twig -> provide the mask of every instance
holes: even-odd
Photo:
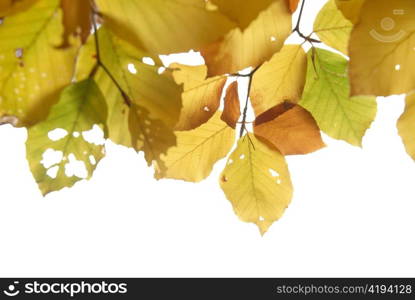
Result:
[[[240,138],[241,138],[246,130],[246,123],[248,107],[250,94],[251,89],[252,85],[253,77],[255,73],[260,67],[262,65],[259,65],[248,74],[247,75],[249,76],[243,76],[245,77],[249,77],[248,87],[247,91],[247,95],[245,105],[243,112],[243,117],[242,117],[240,133]]]
[[[312,32],[311,34],[307,36],[302,33],[300,29],[301,21],[304,10],[306,0],[303,0],[301,6],[299,15],[296,26],[295,27],[292,32],[294,33],[295,32],[302,38],[306,41],[312,44],[313,43],[320,43],[322,42],[316,39],[312,38],[311,39]]]

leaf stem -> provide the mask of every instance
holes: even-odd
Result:
[[[322,42],[316,39],[312,38],[311,39],[312,32],[311,34],[307,36],[302,33],[300,29],[301,21],[303,14],[306,0],[302,0],[302,2],[298,19],[297,18],[297,23],[295,27],[292,32],[294,33],[295,32],[302,38],[306,41],[312,44],[313,43],[320,43]]]
[[[241,138],[246,130],[246,128],[247,120],[246,122],[247,116],[248,106],[250,97],[250,93],[252,85],[253,77],[256,72],[261,66],[262,65],[259,65],[248,74],[245,75],[240,77],[248,77],[249,79],[248,84],[247,95],[243,112],[243,117],[242,117],[240,133],[240,138]],[[238,75],[239,76],[243,74]]]

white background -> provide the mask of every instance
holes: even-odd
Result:
[[[218,186],[217,178],[225,162],[218,163],[209,179],[199,184],[194,184],[171,180],[157,181],[152,178],[152,171],[146,167],[143,157],[125,148],[108,143],[107,156],[99,165],[92,180],[42,198],[30,173],[25,157],[26,130],[2,126],[0,130],[0,234],[0,276],[18,277],[23,276],[415,276],[415,246],[413,230],[415,226],[415,163],[407,156],[396,130],[396,121],[403,110],[403,97],[392,97],[387,99],[379,99],[379,111],[377,119],[365,137],[363,150],[325,137],[329,147],[314,154],[300,157],[289,157],[288,161],[295,189],[294,199],[282,219],[275,223],[265,236],[261,237],[255,225],[240,222]],[[303,27],[306,34],[315,14],[325,1],[308,1]]]

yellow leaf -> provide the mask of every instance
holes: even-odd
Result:
[[[151,54],[166,54],[180,52],[185,52],[191,49],[196,49],[216,40],[237,25],[217,11],[208,11],[204,0],[177,0],[173,1],[157,0],[97,0],[96,2],[100,11],[103,15],[106,23],[109,27],[121,37],[130,42],[138,48],[145,50]]]
[[[242,30],[249,26],[249,25],[258,15],[262,11],[269,7],[275,0],[242,0],[244,1],[236,0],[211,0],[212,3],[217,6],[219,11],[230,18],[233,22],[237,24]]]
[[[240,102],[238,92],[238,82],[234,81],[228,88],[226,93],[223,112],[221,116],[221,119],[231,127],[235,129],[237,123],[239,119],[241,114],[240,107]]]
[[[284,158],[278,150],[271,148],[262,142],[253,135],[249,134],[241,138],[236,149],[230,156],[226,166],[220,177],[220,184],[226,196],[232,204],[235,212],[242,221],[255,223],[259,227],[261,234],[265,233],[275,220],[279,219],[291,201],[292,195],[292,186],[287,165]]]
[[[62,47],[68,47],[70,44],[70,35],[76,35],[74,36],[81,35],[81,40],[85,43],[91,31],[91,5],[89,1],[81,0],[61,0],[61,5],[63,13],[63,17],[64,33],[63,38]]]
[[[309,60],[306,84],[302,98],[299,104],[310,112],[317,122],[321,130],[333,138],[343,140],[355,146],[361,146],[363,137],[366,131],[370,126],[376,115],[377,109],[377,105],[375,97],[350,97],[350,90],[349,81],[347,75],[348,61],[340,55],[322,49],[317,48],[309,51]]]
[[[354,24],[358,22],[361,10],[362,7],[365,1],[366,0],[335,0],[338,7],[342,12],[345,17],[350,20]]]
[[[235,28],[221,39],[202,49],[201,52],[208,67],[208,76],[213,76],[228,73],[234,73],[248,67],[255,67],[267,60],[275,53],[280,50],[286,39],[291,33],[291,14],[284,0],[276,0],[266,10],[262,11],[254,21],[243,31],[239,28]]]
[[[277,105],[285,101],[296,102],[300,99],[304,86],[307,67],[307,57],[304,51],[300,45],[285,45],[282,50],[274,55],[271,60],[263,64],[256,72],[253,77],[250,95],[251,100],[255,113],[257,116]]]
[[[162,157],[166,170],[157,170],[156,178],[168,178],[186,180],[184,181],[198,182],[208,177],[215,163],[227,155],[234,143],[235,137],[235,131],[220,119],[220,114],[218,111],[208,122],[193,130],[187,131],[176,132],[177,138],[177,146],[169,149],[166,155]]]
[[[178,84],[183,84],[182,107],[179,120],[175,127],[175,129],[179,131],[184,130],[190,130],[196,128],[210,119],[215,113],[219,107],[223,89],[227,79],[226,76],[219,76],[206,79],[207,69],[205,65],[197,66],[189,66],[177,64],[171,64],[169,68],[174,70],[173,75]]]
[[[415,53],[414,49],[415,41],[415,0],[397,0],[391,1],[367,0],[363,6],[359,22],[355,26],[351,35],[349,51],[350,57],[350,69],[349,73],[352,89],[352,95],[365,95],[388,96],[394,94],[407,93],[415,89]]]
[[[37,0],[1,0],[0,3],[0,18],[1,18],[15,14],[25,10],[31,7]]]
[[[353,24],[347,19],[343,15],[336,5],[335,0],[329,0],[319,13],[314,23],[314,31],[318,36],[322,42],[331,47],[347,55],[348,53],[348,44]]]
[[[263,138],[268,141],[284,155],[290,155],[307,154],[319,150],[325,146],[321,136],[320,130],[316,122],[310,113],[298,105],[283,103],[258,117],[255,122],[254,129],[255,135]]]
[[[406,97],[406,106],[404,112],[398,121],[397,126],[399,131],[399,135],[400,135],[406,148],[407,153],[415,160],[415,94],[411,94]]]
[[[44,195],[50,192],[73,186],[77,181],[90,178],[98,163],[103,157],[105,153],[103,142],[95,138],[100,128],[104,128],[104,138],[106,133],[105,124],[107,111],[103,96],[92,79],[87,79],[68,87],[62,92],[59,102],[53,106],[47,119],[28,129],[27,152],[27,159],[34,177]]]
[[[32,8],[21,13],[5,18],[0,26],[0,79],[0,117],[11,116],[17,117],[20,121],[18,125],[32,125],[46,118],[51,106],[55,103],[62,89],[70,83],[73,75],[75,59],[78,47],[74,46],[64,50],[55,49],[60,43],[62,33],[61,14],[58,0],[40,0]]]

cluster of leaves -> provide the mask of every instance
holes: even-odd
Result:
[[[399,131],[410,155],[415,158],[415,95],[411,93],[415,88],[415,70],[411,67],[415,61],[415,2],[411,0],[329,0],[317,16],[312,34],[306,35],[299,28],[305,0],[300,5],[299,17],[293,29],[292,15],[299,4],[299,0],[53,0],[0,0],[0,122],[28,128],[27,157],[32,172],[43,194],[74,185],[77,181],[91,177],[98,163],[105,155],[105,139],[144,152],[148,165],[154,167],[156,179],[169,178],[198,182],[209,175],[215,163],[229,154],[226,166],[219,179],[220,185],[242,221],[255,223],[263,234],[282,214],[292,199],[292,187],[285,156],[311,153],[325,146],[320,132],[360,147],[363,137],[376,115],[376,97],[407,93],[407,107],[398,124]],[[176,63],[164,66],[159,56],[192,50],[200,52],[206,65],[192,66]],[[240,101],[241,87],[237,85],[241,76],[248,79],[246,100]],[[252,133],[248,131],[247,111],[251,104],[255,117]],[[285,42],[292,33],[303,37],[303,44],[293,45]],[[82,166],[82,172],[73,172],[72,165]],[[332,50],[325,50],[317,46],[323,43]],[[102,135],[100,139],[90,138],[94,134]],[[306,54],[304,45],[311,46]],[[249,73],[240,73],[249,67]]]

